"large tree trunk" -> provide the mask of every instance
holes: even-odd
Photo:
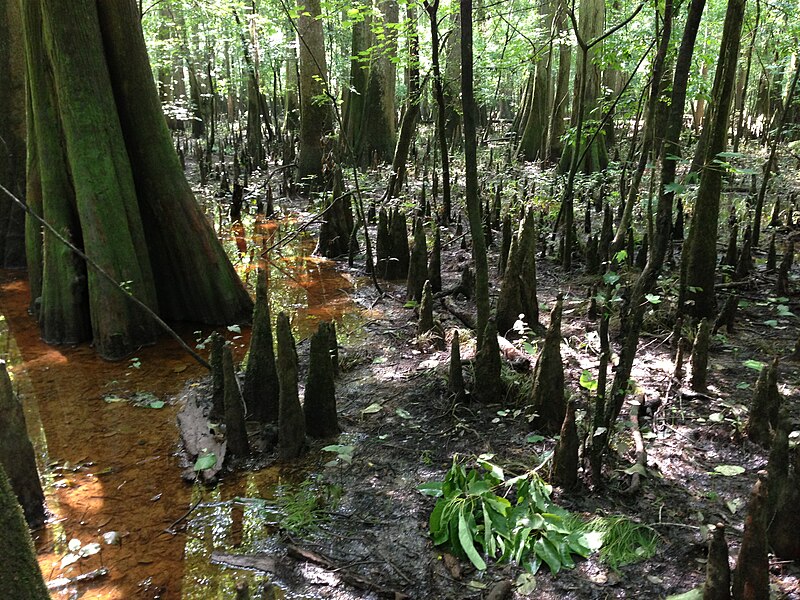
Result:
[[[324,138],[332,127],[332,112],[328,87],[328,78],[320,4],[319,0],[300,1],[302,7],[297,22],[297,31],[299,38],[299,86],[301,110],[298,161],[298,176],[300,181],[312,187],[320,187],[323,183],[323,161],[325,145]]]
[[[66,4],[52,0],[25,2],[25,33],[32,106],[29,197],[41,177],[41,199],[30,206],[133,295],[166,318],[221,323],[249,319],[252,303],[195,200],[172,147],[148,61],[135,2],[85,1]],[[86,267],[73,252],[45,230],[41,288],[39,315],[45,340],[56,343],[74,343],[91,337],[100,355],[110,359],[121,359],[139,346],[156,341],[155,322],[92,266]],[[29,248],[38,242],[31,226]]]
[[[719,154],[725,150],[729,125],[729,118],[734,88],[745,0],[729,0],[726,15],[712,96],[711,113],[708,118],[709,134],[690,233],[682,257],[681,271],[680,306],[695,317],[712,317],[716,310],[716,300],[714,288],[717,265],[717,253],[718,221],[721,187],[724,168],[715,162]]]
[[[3,108],[0,112],[0,183],[20,199],[25,198],[25,114],[26,110],[24,49],[21,27],[20,4],[15,0],[0,0],[0,82],[0,104]],[[25,219],[23,209],[0,191],[0,268],[19,268],[25,266]]]

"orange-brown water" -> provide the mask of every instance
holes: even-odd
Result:
[[[22,273],[1,272],[0,281],[0,357],[7,357],[15,383],[26,408],[28,426],[42,468],[51,519],[46,527],[34,535],[43,575],[48,581],[106,567],[108,574],[91,582],[69,587],[88,600],[121,600],[133,598],[193,599],[230,598],[236,580],[245,577],[252,582],[257,576],[238,573],[208,564],[212,548],[256,550],[264,533],[261,512],[231,500],[238,496],[271,497],[281,476],[278,468],[231,477],[213,490],[187,484],[181,481],[175,418],[180,407],[169,402],[160,409],[112,400],[130,398],[135,392],[147,392],[167,401],[190,380],[204,377],[206,372],[166,336],[155,347],[143,348],[127,361],[111,363],[98,358],[89,346],[53,347],[42,343],[36,323],[28,314],[29,289]],[[352,319],[357,309],[349,298],[352,282],[329,263],[309,256],[310,241],[302,239],[270,257],[271,300],[274,314],[281,310],[291,311],[298,336],[309,335],[318,319]],[[100,543],[102,551],[68,566],[61,565],[71,539],[83,544]],[[247,280],[255,280],[247,250],[240,253],[237,268]],[[239,359],[245,353],[249,332],[225,332],[236,344]],[[186,326],[181,333],[190,346],[210,333]],[[263,248],[263,230],[246,241],[249,247]],[[102,535],[116,531],[120,544],[105,544]],[[53,591],[53,598],[67,597],[67,591]]]

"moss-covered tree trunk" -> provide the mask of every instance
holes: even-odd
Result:
[[[33,446],[28,437],[25,418],[22,405],[14,393],[4,360],[0,362],[0,434],[0,463],[7,473],[14,492],[22,507],[27,523],[32,527],[37,527],[43,524],[45,520],[44,495],[38,475]]]
[[[25,115],[26,111],[24,51],[21,24],[20,4],[15,0],[0,0],[0,79],[3,83],[0,87],[0,134],[0,183],[20,199],[25,198]],[[25,266],[25,211],[0,191],[0,268],[19,268]]]
[[[30,91],[29,148],[29,194],[31,208],[146,305],[166,318],[221,323],[247,319],[253,305],[196,202],[183,174],[162,114],[134,2],[83,1],[66,4],[49,0],[25,2],[24,15],[28,83]],[[42,240],[39,236],[40,224],[32,220],[27,230],[32,289],[44,339],[53,343],[71,343],[92,339],[101,356],[116,360],[157,339],[154,321],[92,267],[88,267],[46,229]]]
[[[382,0],[378,7],[384,18],[373,20],[372,55],[363,108],[359,149],[359,160],[362,165],[370,165],[374,157],[380,164],[391,161],[394,153],[396,138],[395,93],[396,89],[396,70],[395,61],[397,57],[396,29],[399,16],[399,7],[396,0]]]
[[[717,265],[717,240],[720,197],[724,167],[717,162],[718,155],[725,150],[729,126],[729,115],[733,96],[745,0],[729,0],[723,30],[719,59],[712,94],[711,113],[706,120],[710,129],[690,233],[682,256],[680,297],[679,302],[683,310],[697,317],[712,317],[716,310],[716,298],[714,288]]]
[[[5,473],[0,466],[0,528],[3,532],[3,542],[0,546],[0,580],[5,597],[17,600],[49,600],[50,596],[43,579],[36,557],[32,542],[21,511]]]

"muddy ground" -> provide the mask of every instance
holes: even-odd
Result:
[[[415,309],[405,307],[405,284],[382,282],[383,296],[362,279],[351,298],[368,313],[359,329],[364,334],[340,341],[341,374],[336,381],[340,424],[344,432],[339,440],[312,444],[306,459],[280,466],[297,481],[308,480],[319,498],[335,497],[320,504],[313,526],[298,532],[274,523],[262,529],[260,552],[224,548],[213,555],[218,563],[270,572],[270,582],[249,590],[255,598],[486,598],[499,581],[516,582],[522,568],[490,562],[487,572],[477,572],[465,559],[455,560],[428,539],[428,519],[435,501],[416,490],[421,483],[442,479],[455,456],[473,466],[476,456],[488,453],[511,474],[539,467],[554,445],[554,439],[527,442],[533,432],[525,413],[525,388],[530,373],[515,373],[506,365],[507,395],[492,404],[479,404],[468,397],[456,403],[446,390],[448,353],[437,349],[429,337],[417,338]],[[762,255],[757,255],[757,270],[748,284],[736,288],[742,299],[735,332],[715,335],[712,345],[708,395],[681,394],[682,382],[674,380],[671,342],[673,299],[667,289],[648,315],[633,376],[648,402],[661,400],[660,408],[642,421],[649,473],[637,494],[626,493],[631,477],[623,471],[635,462],[630,431],[623,416],[602,487],[588,487],[588,465],[582,458],[582,485],[569,493],[556,489],[554,495],[560,505],[588,519],[596,515],[623,515],[652,527],[660,534],[657,553],[647,560],[615,570],[600,562],[596,554],[554,577],[544,568],[536,575],[536,592],[524,597],[515,588],[511,598],[661,598],[692,589],[704,581],[706,525],[720,522],[726,524],[733,565],[741,538],[746,502],[758,471],[766,467],[767,453],[741,435],[758,373],[745,365],[748,360],[767,362],[782,355],[779,382],[795,431],[800,429],[800,362],[788,358],[797,339],[800,306],[796,268],[790,298],[776,298],[774,274],[765,273]],[[580,264],[568,276],[548,258],[539,261],[539,299],[545,324],[556,293],[565,293],[561,349],[569,393],[576,398],[584,437],[589,393],[578,384],[583,369],[596,373],[599,351],[596,323],[586,318],[592,279],[582,275]],[[455,285],[470,258],[451,228],[444,233],[443,288]],[[800,598],[799,566],[771,557],[770,570],[775,598]],[[455,329],[461,330],[465,377],[470,381],[471,340],[463,323],[438,300],[434,311],[449,339]],[[328,443],[352,447],[350,462],[320,449]],[[273,454],[267,453],[237,467],[256,469],[277,462]],[[743,466],[742,474],[725,477],[714,470],[721,465]],[[447,301],[465,314],[475,308],[460,296]],[[337,267],[353,280],[362,274],[358,263],[350,271],[344,262]],[[495,268],[492,272],[492,297],[496,298],[499,284]],[[297,347],[304,367],[307,357],[307,342]],[[489,265],[497,265],[497,234]],[[783,229],[779,241],[792,233]]]

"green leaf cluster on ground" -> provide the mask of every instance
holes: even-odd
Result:
[[[657,546],[658,536],[650,527],[634,523],[622,517],[597,517],[588,522],[554,503],[551,498],[552,487],[533,470],[507,479],[502,468],[490,461],[490,455],[478,459],[479,469],[467,468],[456,456],[443,481],[424,483],[418,488],[421,492],[438,498],[429,520],[429,532],[434,543],[469,561],[479,570],[487,569],[487,560],[495,560],[500,563],[514,562],[534,574],[545,563],[554,575],[561,570],[574,568],[576,557],[584,558],[600,550],[600,559],[614,569],[653,556]]]

